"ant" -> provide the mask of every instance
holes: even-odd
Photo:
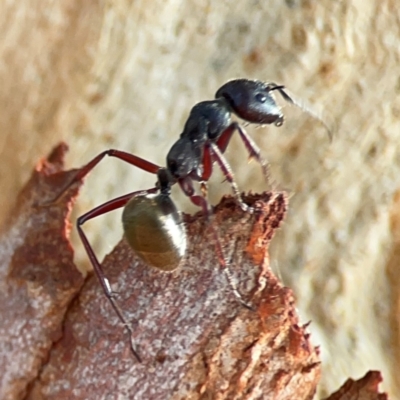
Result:
[[[262,156],[258,147],[239,124],[231,120],[232,113],[249,123],[282,125],[285,117],[273,96],[273,92],[278,92],[284,100],[301,108],[311,114],[313,112],[294,100],[285,91],[285,86],[272,83],[265,83],[259,80],[237,79],[228,82],[218,89],[214,100],[200,102],[192,108],[180,137],[170,149],[166,158],[166,167],[159,166],[132,154],[112,149],[104,151],[78,170],[72,180],[53,201],[57,200],[74,183],[85,177],[106,155],[119,159],[157,176],[157,182],[153,188],[133,192],[109,201],[80,216],[77,221],[77,230],[104,292],[120,320],[129,334],[131,351],[140,363],[141,359],[132,340],[133,331],[114,299],[114,293],[90,244],[82,228],[86,221],[124,206],[122,217],[125,238],[130,246],[146,263],[163,271],[171,271],[177,268],[186,253],[187,239],[181,214],[170,197],[172,186],[177,183],[192,203],[201,208],[207,220],[211,218],[211,210],[206,197],[207,189],[206,184],[212,173],[213,164],[217,163],[232,188],[236,201],[244,212],[254,213],[254,209],[243,202],[229,165],[223,154],[226,150],[234,131],[238,132],[251,158],[255,158],[261,167],[265,177],[269,182],[269,173],[268,164]],[[238,301],[247,308],[252,309],[242,298],[233,280],[215,228],[210,223],[215,241],[216,252],[219,262]],[[199,182],[201,186],[202,196],[195,193],[193,182]]]

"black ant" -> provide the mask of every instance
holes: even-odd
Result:
[[[112,149],[102,152],[83,167],[77,170],[76,175],[54,200],[55,201],[74,183],[85,177],[106,155],[115,157],[150,173],[157,175],[157,181],[154,187],[146,190],[136,191],[109,201],[80,216],[77,221],[78,232],[105,294],[130,336],[131,349],[137,360],[141,360],[132,340],[132,330],[115,301],[113,291],[89,242],[81,227],[86,221],[124,206],[122,219],[126,240],[132,248],[147,264],[165,271],[171,271],[177,268],[185,254],[187,245],[186,234],[181,215],[170,196],[172,185],[177,183],[194,204],[201,207],[207,219],[212,215],[206,196],[206,184],[212,173],[213,164],[217,163],[231,186],[235,197],[243,211],[253,213],[254,209],[243,202],[229,165],[223,155],[234,132],[238,132],[251,158],[255,158],[261,166],[267,181],[269,177],[268,164],[262,156],[258,147],[239,124],[231,120],[232,113],[249,123],[282,125],[284,118],[283,113],[273,97],[273,92],[278,91],[283,99],[302,108],[307,112],[313,113],[293,100],[284,90],[284,86],[273,83],[266,83],[256,80],[238,79],[227,82],[217,92],[214,100],[200,102],[193,107],[187,120],[182,133],[167,155],[165,167],[161,167],[132,154]],[[227,275],[228,281],[240,303],[249,308],[240,295],[232,278],[215,228],[211,225],[214,236],[217,255],[221,266]],[[202,189],[202,195],[196,195],[193,182],[200,182]]]

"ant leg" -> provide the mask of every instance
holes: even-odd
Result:
[[[95,273],[105,294],[118,317],[127,331],[130,339],[130,344],[131,350],[136,359],[141,363],[141,359],[136,349],[132,339],[133,330],[124,317],[122,311],[114,299],[110,284],[104,273],[100,263],[97,258],[81,226],[87,221],[101,215],[125,206],[130,199],[135,196],[146,195],[150,193],[154,193],[158,191],[158,187],[153,189],[138,191],[130,193],[107,202],[99,206],[79,217],[77,221],[77,227],[79,235],[93,267]]]
[[[219,165],[225,177],[230,183],[235,197],[242,210],[246,212],[253,213],[253,209],[245,204],[242,199],[237,185],[234,179],[232,171],[229,164],[220,151],[219,146],[214,144],[213,142],[209,142],[205,147],[203,157],[203,173],[201,177],[202,182],[207,182],[211,175],[213,162],[216,161]]]
[[[217,141],[217,145],[223,154],[224,153],[235,130],[237,130],[244,145],[249,154],[249,160],[254,159],[260,164],[264,176],[268,185],[275,189],[276,185],[275,183],[271,181],[270,170],[269,164],[266,159],[262,157],[261,152],[258,146],[241,126],[238,122],[234,122],[225,130]]]
[[[192,202],[196,205],[202,208],[204,214],[207,222],[210,222],[209,226],[211,230],[214,239],[215,249],[220,266],[224,272],[226,276],[229,285],[236,298],[240,304],[250,310],[255,310],[252,306],[245,302],[238,289],[236,283],[233,278],[232,273],[229,267],[229,264],[225,258],[221,243],[218,234],[217,230],[214,225],[214,221],[212,220],[212,216],[208,202],[206,198],[198,195],[193,195],[194,191],[191,181],[185,181],[181,186],[183,190],[189,197]]]
[[[233,134],[237,128],[238,123],[231,123],[222,133],[221,135],[216,142],[218,146],[222,153],[225,153]]]
[[[211,153],[211,157],[218,163],[225,177],[231,185],[234,195],[238,203],[242,210],[249,213],[253,213],[254,209],[243,202],[242,198],[237,185],[234,179],[233,173],[229,165],[229,164],[216,144],[210,141],[208,144]]]
[[[202,181],[201,183],[200,181],[200,188],[202,195],[204,198],[208,198],[208,186],[206,181]]]
[[[156,174],[160,167],[150,162],[132,154],[117,150],[113,149],[109,149],[99,154],[95,157],[89,162],[81,168],[77,169],[76,173],[73,177],[53,200],[47,203],[49,204],[53,203],[59,200],[68,189],[75,183],[79,181],[85,177],[88,173],[92,171],[97,164],[106,156],[114,157],[126,162],[152,174]]]
[[[248,309],[254,311],[254,307],[251,305],[245,302],[238,289],[236,283],[234,279],[228,263],[224,255],[221,243],[219,239],[218,234],[212,223],[211,225],[212,233],[214,237],[215,247],[220,266],[223,270],[226,276],[228,283],[232,290],[236,298],[241,305]]]
[[[193,182],[191,178],[187,176],[178,180],[179,185],[186,196],[188,196],[192,203],[197,206],[201,208],[205,217],[208,222],[212,213],[205,195],[201,196],[195,194],[195,190],[193,186]]]
[[[200,178],[200,188],[202,195],[204,198],[208,199],[208,187],[207,183],[209,180],[211,176],[212,172],[212,167],[213,161],[211,155],[210,150],[208,146],[205,146],[203,154],[203,158],[202,162],[203,166],[203,172]]]

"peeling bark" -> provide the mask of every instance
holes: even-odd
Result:
[[[369,371],[364,377],[358,380],[348,379],[341,388],[326,399],[327,400],[387,400],[388,398],[387,394],[383,393],[379,393],[378,385],[382,382],[382,377],[380,372],[376,371]]]
[[[0,239],[0,344],[0,399],[19,399],[25,396],[28,384],[36,377],[47,358],[52,344],[62,336],[61,329],[66,310],[73,297],[77,294],[83,283],[83,278],[73,263],[73,250],[69,241],[70,224],[69,217],[73,203],[78,191],[78,184],[71,188],[59,202],[48,207],[37,207],[53,197],[55,192],[70,179],[72,171],[63,172],[63,158],[68,146],[62,144],[55,148],[47,160],[43,160],[38,164],[29,181],[18,197]]]
[[[138,347],[143,363],[138,363],[130,353],[128,339],[101,290],[94,275],[87,281],[79,298],[73,304],[64,326],[64,336],[55,346],[48,363],[43,370],[40,381],[35,382],[30,398],[88,398],[96,394],[96,398],[165,399],[263,399],[273,394],[275,398],[290,399],[295,395],[305,399],[313,397],[320,372],[317,352],[309,342],[305,328],[300,325],[295,311],[293,293],[280,284],[269,268],[267,248],[274,231],[280,224],[285,214],[287,201],[284,192],[247,196],[246,201],[263,209],[257,217],[242,213],[232,198],[224,198],[215,210],[213,224],[218,230],[221,242],[231,263],[231,270],[242,294],[255,307],[256,311],[246,310],[235,298],[218,263],[214,248],[212,232],[201,214],[185,217],[190,244],[187,257],[179,269],[171,273],[163,273],[143,265],[123,240],[105,260],[102,266],[118,294],[117,299],[126,317],[134,326],[134,341]]]
[[[1,301],[1,377],[0,396],[4,399],[156,399],[313,399],[320,376],[320,363],[317,349],[311,344],[306,324],[302,326],[297,315],[292,291],[281,284],[269,267],[268,246],[275,232],[283,221],[287,207],[287,196],[283,191],[244,196],[246,202],[259,209],[255,215],[243,213],[232,198],[226,196],[214,209],[212,225],[217,231],[233,276],[244,299],[253,306],[254,310],[245,309],[237,300],[218,261],[212,229],[201,213],[185,217],[189,246],[186,258],[178,270],[166,274],[142,264],[123,239],[103,262],[103,268],[116,293],[118,303],[133,328],[133,339],[143,360],[140,364],[132,355],[126,334],[92,273],[85,282],[72,262],[73,252],[69,240],[70,227],[69,216],[80,185],[74,185],[57,203],[50,202],[71,178],[75,170],[63,172],[63,159],[67,148],[64,144],[57,146],[48,159],[39,163],[30,180],[19,196],[3,232],[0,243]],[[372,372],[359,381],[350,380],[328,399],[386,399],[387,395],[377,393],[381,374]]]

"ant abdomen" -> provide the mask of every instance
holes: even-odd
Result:
[[[186,233],[181,214],[169,196],[164,194],[133,197],[126,205],[122,214],[122,220],[125,237],[131,248],[149,265],[164,271],[171,271],[177,268],[185,254],[187,245]]]
[[[234,113],[239,117],[247,122],[259,124],[271,124],[282,125],[284,117],[280,107],[276,102],[273,96],[272,91],[276,90],[281,91],[284,87],[271,83],[266,83],[258,80],[236,79],[228,82],[221,87],[217,92],[215,98],[224,98],[228,103]]]

